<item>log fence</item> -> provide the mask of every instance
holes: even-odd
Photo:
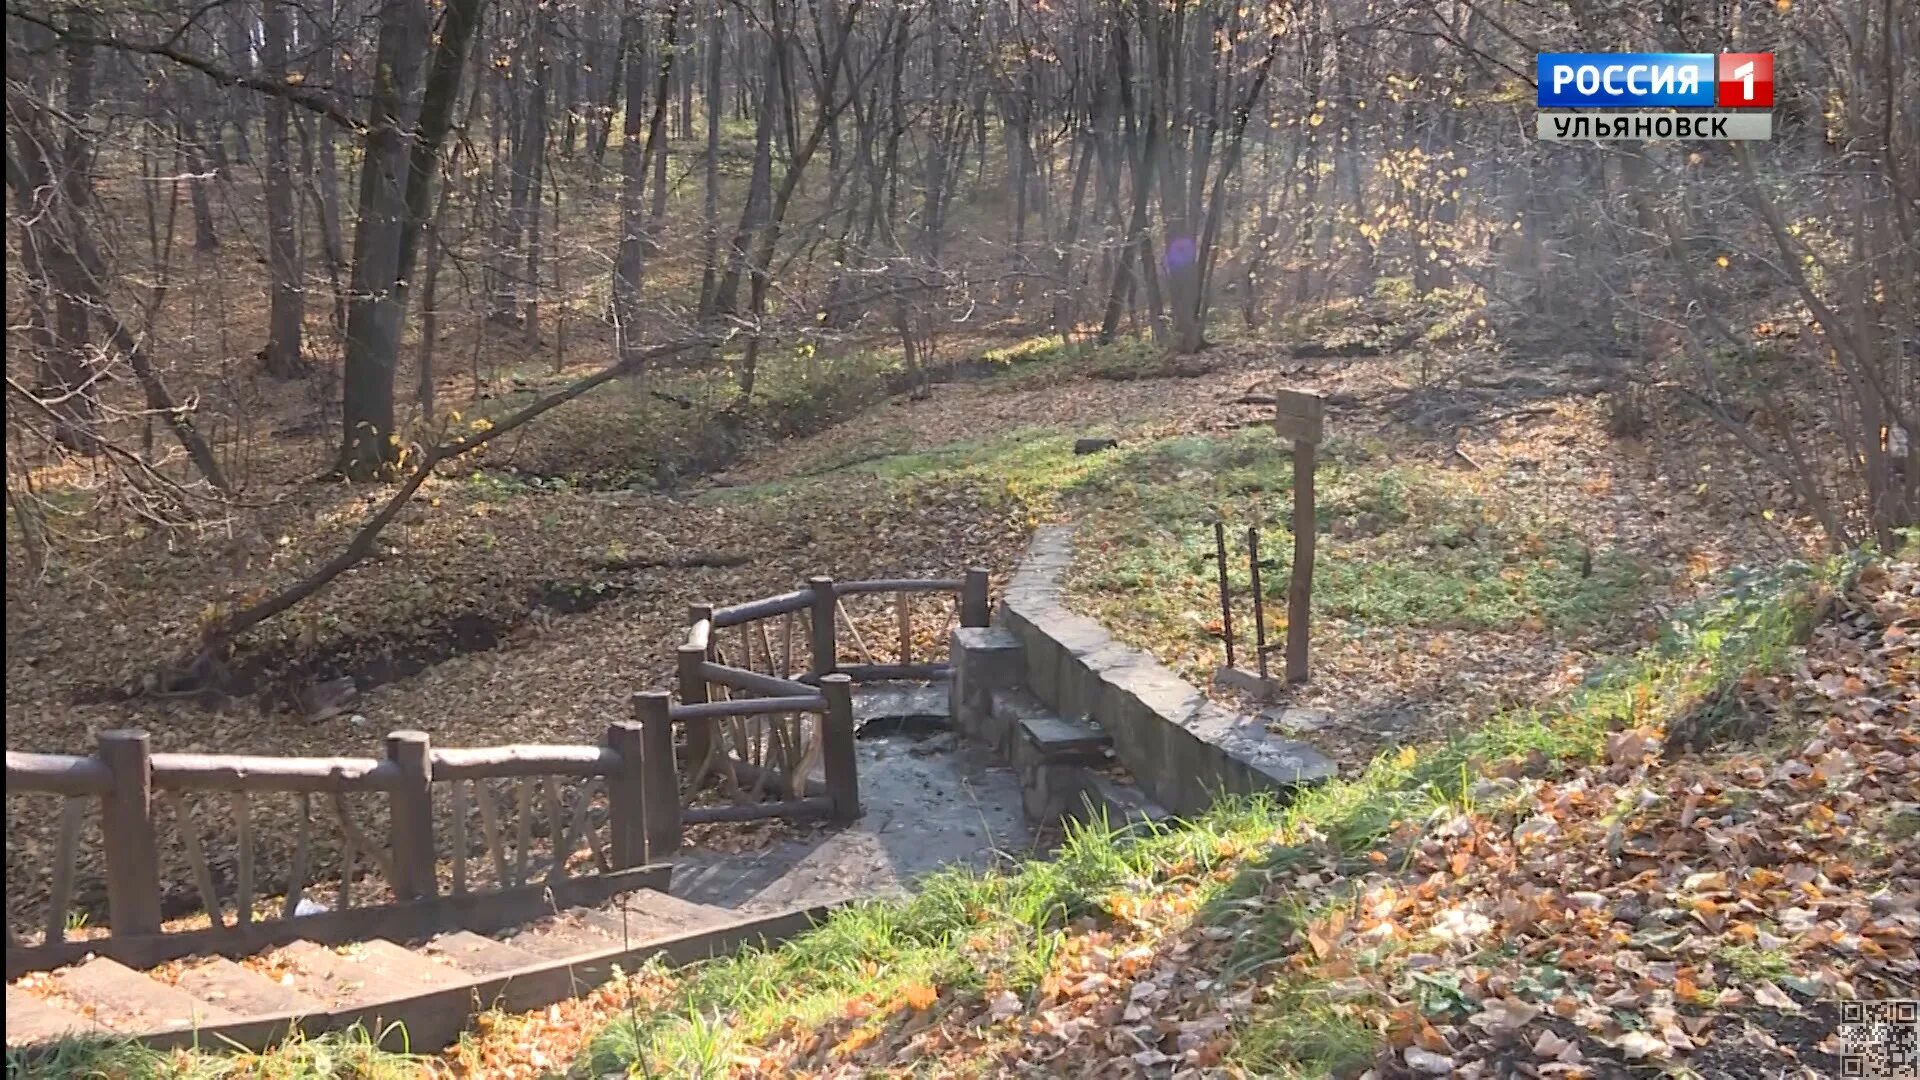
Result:
[[[644,739],[637,723],[611,724],[603,745],[541,745],[435,749],[422,731],[392,732],[383,759],[271,757],[152,753],[147,732],[104,731],[92,757],[7,752],[7,796],[51,795],[62,801],[39,942],[26,944],[8,925],[7,977],[96,952],[139,966],[198,951],[246,951],[297,938],[348,940],[407,928],[421,936],[445,929],[509,925],[552,905],[591,902],[665,878],[646,851]],[[87,928],[75,906],[84,826],[94,805],[98,814],[97,863],[104,865],[105,928]],[[259,811],[269,798],[292,802],[291,853],[271,885],[261,873]],[[186,871],[181,882],[162,872],[162,836],[171,836]],[[324,898],[315,891],[327,877],[336,888]]]
[[[676,703],[667,693],[636,694],[635,712],[662,750],[653,760],[685,764],[680,776],[655,778],[652,791],[679,793],[672,806],[658,793],[649,841],[665,852],[678,848],[680,827],[701,822],[820,817],[846,822],[860,815],[851,688],[858,684],[887,680],[938,680],[950,676],[949,663],[914,660],[914,599],[926,596],[953,598],[948,625],[986,626],[990,607],[988,571],[974,568],[958,579],[882,579],[837,583],[826,575],[810,578],[806,588],[723,607],[697,603],[689,609],[689,628],[676,657]],[[891,598],[898,649],[890,658],[878,657],[846,605],[849,597]],[[730,801],[720,806],[696,805],[696,797],[716,779]],[[866,662],[841,664],[843,638]],[[669,757],[676,731],[684,734],[683,752]]]
[[[144,730],[103,731],[91,756],[6,752],[6,795],[60,800],[43,917],[24,940],[10,917],[6,942],[7,978],[99,953],[138,968],[205,951],[238,955],[301,938],[325,942],[510,926],[556,907],[595,903],[635,888],[667,886],[663,858],[680,849],[686,825],[776,818],[851,821],[860,815],[852,689],[863,681],[946,678],[950,666],[914,656],[915,601],[952,597],[949,625],[985,626],[989,603],[986,571],[973,569],[960,579],[848,581],[812,577],[806,588],[727,607],[695,606],[677,658],[676,690],[635,693],[631,718],[612,722],[600,744],[439,748],[424,731],[395,731],[386,738],[384,757],[279,757],[155,752]],[[859,596],[891,600],[898,651],[879,656],[846,605]],[[726,801],[702,804],[700,792],[717,780]],[[290,829],[279,827],[268,803],[291,807]],[[183,866],[163,866],[163,852],[175,852]],[[847,644],[864,662],[842,664]],[[105,926],[85,925],[104,908]]]

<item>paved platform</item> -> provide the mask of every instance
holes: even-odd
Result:
[[[695,842],[675,857],[671,893],[688,900],[751,913],[903,890],[919,877],[953,863],[984,868],[1003,856],[1026,853],[1034,841],[1023,820],[1020,785],[1014,772],[987,752],[947,730],[946,685],[882,685],[861,688],[854,703],[860,727],[858,762],[863,817],[849,827],[820,826],[805,834],[776,840],[758,850],[731,852]]]

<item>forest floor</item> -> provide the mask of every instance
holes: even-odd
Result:
[[[1410,747],[1279,811],[1259,803],[1228,803],[1198,822],[1127,839],[1094,829],[1071,838],[1057,859],[1009,874],[941,877],[910,902],[848,912],[784,948],[679,972],[653,971],[545,1015],[497,1018],[444,1063],[465,1075],[537,1075],[527,1060],[578,1061],[590,1076],[632,1068],[648,1075],[863,1076],[912,1067],[915,1075],[1252,1076],[1570,1076],[1835,1076],[1847,1047],[1837,1001],[1913,998],[1919,985],[1920,696],[1913,672],[1920,625],[1920,567],[1909,556],[1790,580],[1688,613],[1690,633],[1648,648],[1547,709],[1494,717],[1475,732],[1416,754]]]
[[[949,574],[983,564],[1002,582],[1037,522],[1071,516],[1084,524],[1072,601],[1200,681],[1220,658],[1209,517],[1269,527],[1269,546],[1282,552],[1291,464],[1262,425],[1269,408],[1242,400],[1280,383],[1327,394],[1332,437],[1323,458],[1314,683],[1295,703],[1329,708],[1343,723],[1304,733],[1353,772],[1390,746],[1415,745],[1491,709],[1546,700],[1649,634],[1738,565],[1772,565],[1805,550],[1805,531],[1767,507],[1785,501],[1779,482],[1729,473],[1699,422],[1656,416],[1646,438],[1610,439],[1596,396],[1598,360],[1485,350],[1469,337],[1403,345],[1422,313],[1356,306],[1274,340],[1234,334],[1196,358],[1169,358],[1135,340],[1085,352],[1018,336],[974,347],[976,376],[874,404],[802,436],[745,435],[720,474],[639,479],[611,465],[610,447],[669,461],[677,443],[702,438],[671,400],[691,391],[662,377],[612,384],[434,479],[383,537],[377,554],[317,597],[238,642],[233,680],[253,695],[209,703],[136,692],[161,664],[188,651],[209,618],[294,580],[337,549],[384,493],[302,480],[315,447],[284,439],[244,530],[196,536],[136,533],[53,576],[8,573],[8,748],[86,754],[98,730],[137,724],[165,751],[377,756],[385,731],[420,727],[442,746],[595,741],[637,688],[665,686],[688,602],[726,603],[787,590],[816,572],[843,578]],[[45,894],[34,856],[52,842],[56,813],[9,812],[8,912],[24,919]],[[497,366],[496,395],[469,408],[492,415],[579,372]],[[352,675],[357,696],[336,714],[318,718],[290,705],[305,686]],[[952,613],[928,604],[916,623],[919,653],[934,651]],[[1070,447],[1076,435],[1114,435],[1118,450],[1077,458]],[[885,377],[834,360],[820,378],[872,382]],[[780,838],[763,827],[712,839],[760,847]],[[876,640],[892,612],[854,607]],[[793,412],[805,386],[768,406]],[[446,410],[448,426],[486,422]]]
[[[1498,714],[1448,743],[1395,753],[1288,806],[1231,800],[1197,821],[1130,836],[1093,828],[1071,836],[1054,858],[1003,872],[938,874],[912,898],[851,907],[786,946],[674,971],[653,967],[532,1015],[489,1014],[459,1046],[433,1059],[377,1052],[363,1032],[298,1043],[269,1057],[157,1054],[124,1045],[72,1045],[64,1064],[124,1077],[308,1076],[317,1077],[774,1076],[1423,1077],[1688,1077],[1700,1080],[1840,1076],[1842,1054],[1899,1051],[1887,1032],[1843,1027],[1839,1002],[1914,997],[1920,985],[1920,868],[1913,839],[1920,834],[1920,563],[1907,554],[1786,573],[1676,615],[1673,632],[1543,708]]]
[[[637,999],[692,1027],[611,1029],[594,1054],[678,1066],[710,1052],[726,1073],[858,1072],[910,1052],[948,1061],[954,1074],[1049,1068],[1044,1056],[1096,1048],[1138,1071],[1236,1062],[1246,1070],[1372,1061],[1386,1044],[1402,1071],[1436,1071],[1435,1055],[1500,1075],[1520,1033],[1542,1076],[1598,1060],[1682,1061],[1739,1016],[1813,1054],[1817,1038],[1769,1028],[1754,1010],[1822,1009],[1807,999],[1912,987],[1911,912],[1872,898],[1913,873],[1897,859],[1917,794],[1887,763],[1915,753],[1912,717],[1893,697],[1911,666],[1912,567],[1876,570],[1801,661],[1764,680],[1716,666],[1719,644],[1680,632],[1680,615],[1810,550],[1778,479],[1738,467],[1700,420],[1655,412],[1632,437],[1611,435],[1601,359],[1500,349],[1438,326],[1358,306],[1280,335],[1231,335],[1196,358],[1166,358],[1137,341],[1082,352],[1018,335],[978,344],[971,375],[824,420],[798,419],[805,386],[780,402],[783,416],[703,467],[680,380],[613,384],[430,482],[368,560],[313,600],[239,642],[232,669],[251,695],[211,702],[134,692],[227,607],[288,584],[337,549],[383,493],[303,481],[295,442],[242,529],[222,536],[134,535],[55,575],[8,574],[8,748],[86,754],[98,730],[138,724],[161,750],[376,756],[385,731],[419,727],[444,746],[595,741],[637,688],[666,686],[689,601],[727,603],[791,589],[807,577],[943,576],[981,564],[1003,583],[1035,524],[1062,518],[1081,523],[1070,601],[1198,681],[1221,660],[1210,521],[1259,525],[1282,554],[1292,472],[1256,395],[1282,384],[1328,396],[1312,684],[1291,703],[1327,710],[1334,722],[1294,731],[1341,761],[1343,782],[1290,811],[1241,806],[1142,845],[1093,836],[1015,872],[938,882],[906,908],[852,915],[786,951],[692,974],[655,974],[536,1017],[497,1017],[446,1064],[474,1075],[536,1075],[561,1066]],[[1749,754],[1660,757],[1663,736],[1685,746],[1705,687],[1782,720]],[[56,816],[8,800],[8,916],[33,926]],[[1714,808],[1754,844],[1799,844],[1788,864],[1720,868],[1705,812]],[[442,422],[470,426],[579,371],[505,373],[494,396]],[[1867,852],[1832,827],[1874,801],[1828,781],[1842,772],[1882,789]],[[303,687],[344,675],[357,681],[350,705],[321,717],[287,706]],[[783,841],[781,826],[702,835],[701,845],[759,850]],[[1636,662],[1640,689],[1593,706],[1596,681]],[[915,649],[934,651],[952,612],[921,609]],[[1705,953],[1632,941],[1678,921]],[[1663,656],[1677,635],[1694,651],[1675,668],[1629,656]],[[1076,436],[1115,437],[1115,450],[1075,456]],[[891,611],[854,609],[879,639]],[[1597,981],[1543,982],[1554,964]],[[1856,860],[1836,875],[1826,844]]]

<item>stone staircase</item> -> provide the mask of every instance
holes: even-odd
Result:
[[[403,1025],[405,1043],[416,1051],[437,1049],[456,1038],[475,1011],[496,1005],[517,1011],[538,1008],[606,980],[616,966],[630,970],[649,955],[662,952],[678,963],[733,949],[746,940],[777,940],[810,925],[819,912],[799,911],[755,918],[643,888],[596,907],[565,910],[494,938],[463,930],[408,944],[379,938],[333,948],[303,939],[247,957],[204,956],[139,971],[99,955],[56,970],[23,976],[5,988],[5,1041],[9,1047],[44,1044],[69,1036],[138,1037],[150,1045],[223,1045],[227,1040],[254,1049],[282,1039],[295,1022],[308,1034],[361,1024],[377,1036],[393,1024]]]
[[[1024,688],[1010,687],[990,691],[989,708],[996,728],[1007,733],[1006,757],[1021,781],[1024,811],[1029,822],[1041,827],[1065,821],[1103,818],[1112,825],[1123,826],[1166,818],[1168,813],[1123,779],[1111,736],[1090,720],[1070,719],[1054,713]]]
[[[1171,814],[1191,816],[1206,812],[1222,794],[1263,794],[1283,801],[1338,774],[1337,765],[1314,747],[1271,731],[1264,716],[1243,714],[1209,697],[1144,651],[1119,642],[1098,622],[1068,609],[1060,584],[1072,559],[1072,526],[1039,528],[990,625],[958,627],[951,632],[952,716],[958,732],[1010,762],[1021,781],[1023,807],[1030,822],[1041,827],[1065,818],[1105,815],[1114,825]]]

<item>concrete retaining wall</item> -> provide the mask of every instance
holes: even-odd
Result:
[[[1072,527],[1056,526],[1039,529],[1003,600],[996,620],[1018,638],[1023,648],[1026,686],[1034,695],[1064,717],[1093,720],[1113,737],[1115,753],[1135,777],[1140,788],[1167,809],[1186,816],[1203,812],[1219,792],[1284,791],[1333,778],[1338,767],[1312,747],[1271,734],[1258,718],[1245,717],[1213,702],[1144,651],[1120,643],[1095,621],[1065,609],[1060,583],[1072,557]]]

